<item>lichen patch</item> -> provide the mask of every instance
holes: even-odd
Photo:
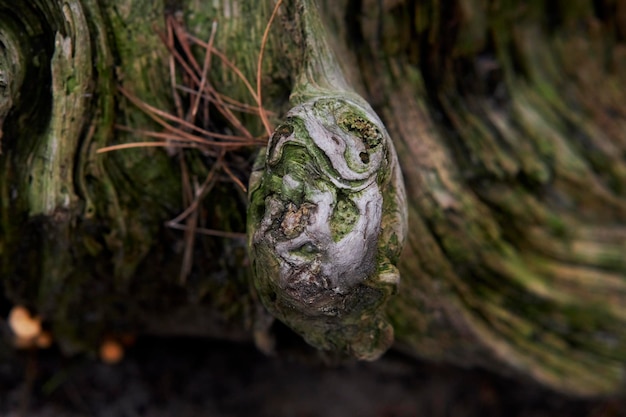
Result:
[[[358,220],[359,214],[358,206],[348,198],[339,198],[330,220],[330,227],[333,240],[336,242],[340,240],[349,233],[351,232]]]
[[[349,112],[348,114],[342,115],[338,121],[339,126],[347,132],[355,134],[362,140],[367,149],[373,148],[377,146],[381,143],[383,137],[381,132],[373,123],[358,115]]]
[[[304,231],[309,219],[315,208],[314,204],[304,203],[298,207],[294,203],[289,203],[287,207],[280,226],[280,230],[286,238],[291,239],[297,237]]]

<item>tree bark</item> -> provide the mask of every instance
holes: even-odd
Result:
[[[621,1],[528,2],[461,0],[453,2],[386,0],[318,1],[323,21],[349,83],[378,112],[398,150],[409,202],[409,239],[400,260],[401,285],[388,310],[398,348],[424,358],[527,375],[555,389],[582,395],[604,394],[621,390],[626,356],[626,263],[623,256],[626,239],[626,31],[626,8]],[[165,16],[177,12],[190,33],[208,42],[216,19],[215,45],[251,81],[255,79],[258,51],[274,2],[157,2],[126,0],[113,5],[95,0],[11,2],[0,0],[0,123],[2,127],[0,166],[0,268],[7,305],[24,304],[40,314],[67,352],[93,348],[106,333],[138,332],[189,333],[244,340],[250,337],[258,306],[250,286],[244,238],[191,236],[165,226],[165,222],[185,210],[186,183],[204,181],[217,157],[196,151],[170,154],[156,147],[97,153],[104,146],[144,140],[127,129],[159,130],[158,124],[117,92],[118,85],[146,103],[176,115],[169,75],[170,54],[157,32],[166,32]],[[287,110],[296,69],[303,58],[295,3],[286,0],[270,33],[262,66],[263,105],[272,112],[274,124]],[[197,219],[205,228],[245,233],[246,195],[230,182],[216,182]],[[231,98],[255,105],[243,81],[214,57],[209,81]],[[246,183],[255,147],[228,156],[237,177]],[[255,136],[263,133],[262,123],[256,115],[243,115],[241,121]],[[225,132],[224,121],[217,118],[210,127]],[[180,273],[192,253],[194,267]]]

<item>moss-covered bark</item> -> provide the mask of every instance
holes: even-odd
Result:
[[[625,310],[626,182],[626,8],[622,1],[438,1],[319,0],[330,39],[350,83],[379,113],[398,149],[410,206],[410,235],[402,259],[400,291],[390,310],[399,347],[423,358],[516,371],[561,390],[585,395],[620,390],[626,356]],[[214,18],[219,23],[215,43],[252,81],[255,77],[257,54],[273,1],[153,2],[135,0],[115,3],[95,0],[0,2],[0,121],[3,133],[0,160],[0,268],[6,299],[38,310],[67,349],[93,344],[107,331],[138,330],[211,334],[222,337],[243,337],[251,306],[243,239],[197,238],[194,267],[185,284],[179,283],[183,235],[162,225],[183,209],[179,159],[157,148],[128,150],[96,155],[98,147],[143,139],[115,129],[115,124],[144,129],[157,128],[149,118],[115,93],[118,85],[152,105],[173,111],[166,50],[155,31],[163,27],[165,12],[180,10],[190,32],[207,41]],[[263,69],[263,104],[278,116],[285,111],[303,51],[293,1],[286,1],[271,32]],[[205,205],[205,219],[215,228],[244,232],[245,196],[229,184],[220,185]],[[211,75],[212,82],[235,99],[254,104],[243,83],[216,60]],[[193,174],[202,181],[212,160],[196,153]],[[257,116],[242,118],[252,132],[263,132]]]
[[[363,40],[359,62],[375,63],[363,67],[363,80],[397,144],[409,196],[411,233],[404,258],[402,290],[392,311],[398,340],[408,350],[433,359],[518,369],[554,386],[579,393],[611,391],[622,385],[626,348],[624,328],[624,236],[623,154],[625,105],[623,38],[615,33],[620,13],[608,14],[617,3],[595,4],[591,2],[549,6],[542,2],[477,4],[462,1],[436,9],[407,3],[390,6],[379,28],[356,12],[352,28]]]
[[[0,254],[4,293],[11,304],[24,304],[41,315],[67,352],[97,345],[104,334],[141,330],[159,333],[187,333],[246,338],[244,330],[249,308],[243,239],[197,238],[195,250],[195,265],[184,286],[179,279],[184,249],[183,234],[166,228],[164,223],[184,209],[178,156],[171,157],[161,149],[149,148],[97,154],[97,150],[107,145],[144,140],[116,128],[120,126],[149,130],[158,128],[147,116],[116,93],[119,86],[162,110],[173,111],[168,64],[169,53],[157,32],[163,31],[166,8],[162,2],[43,1],[39,2],[0,3],[0,16],[4,49],[1,71],[9,87],[11,109],[4,122],[0,166],[1,197]],[[230,185],[216,185],[212,198],[220,203],[206,205],[207,226],[238,232],[245,232],[245,196],[236,194]],[[206,177],[208,161],[190,165],[193,177]]]

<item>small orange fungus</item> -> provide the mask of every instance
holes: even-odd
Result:
[[[23,306],[14,306],[9,314],[8,323],[15,336],[19,339],[32,340],[41,334],[42,331],[40,318],[31,316],[30,312]]]
[[[101,344],[99,352],[100,358],[104,363],[111,365],[118,363],[123,359],[124,354],[124,350],[122,346],[118,341],[111,339],[107,339]]]

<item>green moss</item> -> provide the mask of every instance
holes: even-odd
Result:
[[[333,240],[336,242],[342,239],[346,235],[352,231],[360,215],[363,215],[359,211],[355,203],[346,195],[339,194],[337,197],[337,202],[333,210],[330,220],[330,228]]]
[[[556,237],[563,239],[567,238],[570,234],[568,230],[568,225],[557,215],[550,215],[547,220],[547,226],[552,234]]]
[[[346,114],[341,114],[337,121],[338,125],[346,132],[355,134],[362,139],[367,149],[373,148],[379,145],[383,139],[381,131],[371,122],[362,116],[354,113],[348,113]]]

